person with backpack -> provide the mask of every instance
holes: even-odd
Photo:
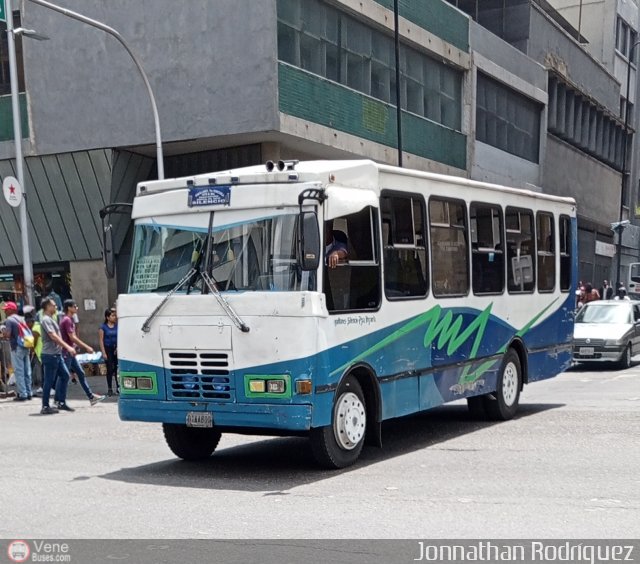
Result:
[[[18,307],[16,303],[11,301],[6,301],[2,307],[7,316],[5,323],[5,335],[9,337],[11,350],[11,360],[16,381],[17,395],[14,399],[16,401],[26,401],[32,399],[32,379],[30,357],[30,353],[34,345],[34,337],[22,316],[18,316]]]

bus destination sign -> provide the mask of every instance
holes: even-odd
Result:
[[[188,202],[188,206],[193,207],[215,205],[229,205],[230,203],[231,186],[227,185],[222,185],[218,186],[214,185],[209,185],[207,186],[193,187],[189,189]]]

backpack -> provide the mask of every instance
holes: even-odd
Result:
[[[20,321],[18,323],[18,330],[17,345],[29,349],[33,349],[35,344],[35,340],[33,334],[28,326],[24,322]]]

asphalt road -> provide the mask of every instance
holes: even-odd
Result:
[[[38,402],[19,403],[0,399],[0,449],[2,476],[0,487],[0,538],[90,538],[205,539],[256,538],[268,539],[341,538],[640,538],[640,364],[625,371],[580,368],[524,389],[519,417],[507,423],[484,423],[471,420],[463,403],[453,404],[417,416],[385,423],[383,430],[384,449],[366,448],[359,464],[347,470],[330,472],[316,470],[305,439],[251,437],[224,435],[216,454],[204,465],[177,461],[164,444],[160,425],[119,422],[114,398],[91,408],[78,386],[72,387],[70,403],[77,412],[40,417]],[[94,389],[101,390],[103,378],[89,378]]]

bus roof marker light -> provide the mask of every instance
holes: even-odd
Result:
[[[216,178],[210,178],[209,177],[208,182],[210,185],[215,185],[216,183]]]

